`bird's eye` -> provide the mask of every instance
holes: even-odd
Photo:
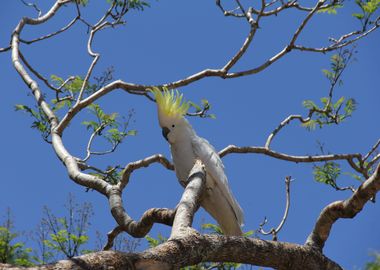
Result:
[[[172,127],[173,128],[176,126],[173,124]]]

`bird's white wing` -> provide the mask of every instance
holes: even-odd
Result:
[[[213,147],[208,141],[203,138],[196,136],[192,140],[192,145],[195,156],[200,159],[205,166],[207,173],[211,176],[213,183],[209,183],[210,179],[207,180],[207,184],[212,186],[216,185],[220,191],[221,194],[217,194],[223,196],[233,210],[235,216],[239,225],[243,225],[243,212],[240,206],[234,197],[229,187],[227,178],[224,171],[224,166],[218,154]]]

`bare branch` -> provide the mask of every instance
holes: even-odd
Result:
[[[28,44],[32,44],[32,43],[47,39],[59,34],[67,30],[72,26],[78,21],[79,17],[77,15],[77,17],[73,19],[73,20],[69,22],[69,24],[64,27],[60,29],[55,32],[49,34],[32,40],[24,40],[20,38],[20,41],[23,43]]]
[[[297,156],[289,155],[271,150],[264,147],[257,147],[251,146],[239,147],[234,145],[230,145],[223,149],[219,152],[220,158],[228,154],[235,153],[253,153],[262,154],[283,160],[288,161],[299,163],[310,163],[323,161],[340,160],[349,160],[355,158],[361,159],[361,154],[356,153],[352,154],[339,154],[321,155]]]
[[[373,198],[380,189],[380,163],[376,169],[374,173],[354,192],[352,196],[344,201],[337,201],[330,204],[322,210],[322,211],[316,222],[315,226],[312,232],[307,238],[306,245],[309,245],[322,251],[323,247],[329,236],[331,229],[333,225],[338,219],[343,218],[352,218],[356,216],[363,208],[366,203],[372,198]]]
[[[265,218],[263,223],[260,224],[259,232],[264,235],[268,235],[271,234],[273,238],[272,240],[275,241],[279,240],[278,239],[277,235],[282,228],[285,223],[288,216],[289,211],[290,207],[290,183],[293,181],[290,176],[286,176],[288,177],[285,177],[286,195],[286,204],[284,214],[282,219],[280,223],[277,227],[278,228],[273,228],[268,232],[264,231],[262,227],[267,223],[267,219]]]
[[[50,84],[50,82],[30,65],[28,61],[25,58],[21,52],[19,52],[20,59],[22,60],[22,61],[31,72],[39,79],[44,82],[47,87],[57,92],[60,92],[60,89],[57,88]]]
[[[38,13],[38,17],[41,17],[42,12],[35,3],[28,3],[24,0],[21,0],[21,2],[25,5],[29,7],[33,7]]]
[[[172,163],[166,158],[162,155],[161,154],[157,154],[151,156],[144,159],[129,163],[125,168],[124,172],[123,173],[122,178],[119,184],[118,185],[121,190],[123,190],[128,183],[129,181],[130,176],[134,170],[139,169],[143,167],[147,167],[152,164],[155,163],[159,163],[169,170],[174,170],[174,167]]]
[[[288,124],[293,120],[298,120],[302,123],[307,123],[311,118],[310,116],[306,118],[304,118],[300,115],[291,115],[286,118],[286,119],[282,121],[276,129],[272,131],[273,132],[269,135],[265,144],[265,148],[269,149],[270,147],[270,145],[274,137],[282,128]]]
[[[367,160],[376,150],[380,145],[380,138],[374,145],[370,151],[364,156],[363,161],[363,162]]]
[[[5,52],[11,49],[11,46],[7,46],[9,47],[0,48],[0,53]]]
[[[174,218],[172,231],[169,239],[173,239],[177,238],[182,237],[187,230],[191,227],[193,219],[195,212],[199,209],[200,205],[201,197],[205,189],[206,175],[204,166],[200,160],[196,160],[187,180],[187,185],[180,201],[178,205],[177,205],[175,218]]]
[[[123,232],[123,230],[121,226],[117,226],[111,231],[107,234],[107,242],[105,246],[104,245],[103,250],[110,250],[113,246],[115,238],[121,233]]]
[[[360,31],[356,31],[343,35],[339,38],[332,44],[326,47],[314,48],[316,47],[308,47],[300,45],[294,45],[293,48],[294,49],[302,51],[316,52],[320,53],[324,53],[342,48],[354,43],[361,39],[365,37],[375,30],[380,27],[380,17],[378,17],[375,21],[373,27],[368,30],[364,32]],[[358,36],[352,39],[348,40],[345,40],[354,35],[358,35]]]
[[[122,192],[118,186],[112,186],[107,192],[107,194],[112,215],[122,229],[129,234],[134,237],[140,238],[145,236],[149,232],[152,227],[154,223],[158,223],[165,224],[171,226],[173,223],[175,212],[174,210],[163,208],[153,208],[146,211],[143,215],[139,221],[135,221],[128,215],[123,206],[122,196]]]

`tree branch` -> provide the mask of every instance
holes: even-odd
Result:
[[[134,170],[149,166],[150,165],[157,162],[159,163],[169,170],[174,170],[174,166],[167,158],[160,154],[156,154],[151,156],[144,159],[129,163],[125,168],[123,173],[122,178],[118,186],[122,191],[128,183],[129,181],[130,176],[133,172]]]
[[[170,240],[154,248],[145,251],[141,253],[125,253],[113,251],[102,251],[88,254],[48,265],[34,267],[35,270],[66,269],[84,270],[91,269],[96,270],[109,269],[122,270],[120,269],[159,270],[179,269],[182,267],[193,265],[203,262],[211,261],[216,262],[222,262],[229,261],[238,263],[242,263],[283,270],[343,270],[340,266],[312,247],[282,242],[260,240],[260,239],[241,237],[232,237],[216,235],[201,235],[190,230],[187,235],[177,239]],[[10,265],[0,265],[3,269],[15,270],[28,269],[24,268],[14,267]]]
[[[220,158],[228,154],[235,153],[253,153],[262,154],[283,160],[288,161],[299,163],[308,163],[324,161],[339,160],[349,160],[355,158],[361,159],[361,154],[356,153],[352,154],[337,154],[321,155],[297,156],[289,155],[271,150],[264,147],[259,147],[251,146],[239,147],[234,145],[230,145],[223,149],[219,152]]]
[[[107,194],[112,215],[118,224],[123,230],[129,234],[134,237],[140,238],[145,236],[149,232],[152,227],[154,223],[159,223],[171,226],[173,222],[175,211],[170,209],[162,208],[153,208],[146,211],[144,213],[139,221],[134,221],[127,213],[124,208],[122,198],[122,192],[118,186],[113,186],[108,190]]]
[[[270,233],[273,237],[273,241],[277,241],[278,237],[277,238],[278,233],[282,228],[285,223],[288,216],[289,211],[290,207],[290,184],[292,181],[291,177],[289,176],[287,176],[286,178],[285,176],[286,196],[286,204],[284,214],[282,219],[279,225],[275,228],[273,228],[269,231],[268,232],[264,231],[262,227],[267,223],[267,218],[265,218],[263,223],[260,224],[259,232],[264,235],[269,235]]]
[[[338,219],[343,218],[352,218],[356,216],[363,208],[366,203],[372,198],[373,198],[380,189],[380,163],[376,169],[374,173],[355,191],[351,197],[343,201],[337,201],[330,204],[322,210],[322,211],[316,222],[314,229],[308,237],[306,243],[308,245],[318,249],[318,250],[322,251],[323,247],[329,236],[331,229],[333,225]]]
[[[197,160],[189,174],[187,181],[187,185],[180,201],[176,209],[176,214],[173,222],[173,226],[171,234],[169,239],[173,239],[182,237],[187,230],[191,227],[193,219],[195,212],[199,209],[200,205],[201,197],[205,189],[206,174],[205,169],[201,161]]]

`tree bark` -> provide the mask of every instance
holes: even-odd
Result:
[[[113,251],[102,251],[84,255],[68,260],[63,260],[53,264],[35,267],[29,269],[47,270],[52,269],[96,270],[112,269],[116,270],[121,269],[132,269],[143,270],[152,269],[161,270],[174,269],[203,262],[232,262],[243,263],[283,270],[343,270],[340,266],[325,256],[316,249],[306,245],[299,245],[285,242],[267,241],[251,238],[214,235],[202,235],[192,230],[188,230],[186,234],[182,237],[174,238],[154,248],[145,251],[141,253],[124,253]],[[26,268],[15,267],[8,265],[0,265],[0,268],[6,270],[20,270]]]

